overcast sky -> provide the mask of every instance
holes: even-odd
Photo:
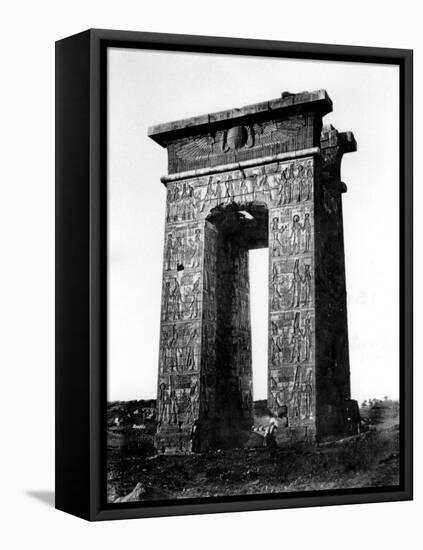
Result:
[[[352,397],[360,400],[387,395],[394,398],[399,396],[398,245],[399,224],[398,69],[392,66],[214,55],[158,52],[126,49],[109,49],[108,151],[109,277],[108,302],[108,398],[124,400],[155,397],[158,365],[161,287],[166,191],[159,179],[167,170],[167,152],[147,137],[148,126],[164,122],[245,105],[279,97],[282,91],[298,92],[326,89],[333,102],[333,112],[324,117],[324,123],[331,123],[340,131],[352,130],[358,143],[358,152],[345,155],[342,165],[342,178],[349,190],[343,197]],[[253,357],[254,399],[266,398],[267,344],[267,249],[251,252],[251,311],[253,323]]]

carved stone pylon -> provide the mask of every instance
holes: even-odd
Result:
[[[253,410],[248,250],[265,247],[269,249],[269,304],[268,407],[279,419],[281,441],[312,440],[344,429],[344,402],[350,400],[348,344],[341,193],[346,189],[340,180],[340,163],[343,154],[357,148],[352,133],[340,134],[331,127],[322,128],[322,117],[332,110],[332,103],[324,89],[312,93],[282,94],[281,98],[245,107],[156,126],[149,129],[149,136],[168,150],[168,175],[161,178],[167,189],[167,195],[157,410],[158,418],[156,445],[159,452],[182,453],[240,444],[242,431],[251,426]]]

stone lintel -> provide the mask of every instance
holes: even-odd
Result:
[[[237,162],[224,165],[220,165],[208,168],[204,168],[183,172],[166,175],[161,177],[161,182],[165,185],[170,182],[185,179],[205,176],[225,172],[245,169],[246,168],[278,162],[320,154],[320,149],[316,147],[283,153],[266,157]]]
[[[322,116],[332,111],[332,101],[324,89],[311,92],[292,93],[283,92],[280,98],[236,108],[156,125],[149,127],[148,136],[164,148],[173,140],[192,135],[201,134],[212,132],[214,128],[227,128],[266,119],[279,119],[289,115],[301,112],[313,111],[317,112]]]

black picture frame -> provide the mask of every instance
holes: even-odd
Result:
[[[413,56],[413,50],[303,43],[91,29],[56,42],[56,385],[56,508],[88,520],[100,520],[207,513],[410,500],[412,494],[412,347],[413,343],[412,274]],[[204,53],[212,53],[398,65],[400,73],[400,409],[401,482],[398,488],[353,489],[287,494],[283,496],[259,495],[177,501],[162,501],[108,505],[105,498],[106,474],[105,440],[107,309],[107,176],[106,55],[108,47],[133,48]]]

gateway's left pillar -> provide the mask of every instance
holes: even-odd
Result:
[[[193,189],[189,184],[182,188],[186,192],[180,195],[180,184],[168,184],[167,215],[165,233],[165,246],[163,264],[163,278],[157,410],[159,424],[156,439],[156,446],[159,452],[180,453],[195,451],[198,425],[200,402],[200,377],[202,322],[204,304],[204,289],[203,266],[204,262],[205,222],[197,219],[192,193]]]

